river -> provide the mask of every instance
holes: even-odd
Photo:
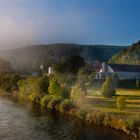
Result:
[[[42,110],[39,105],[35,104],[30,104],[28,103],[27,105],[19,103],[10,99],[0,97],[0,140],[132,140],[134,139],[130,136],[126,135],[122,132],[112,129],[99,126],[95,126],[88,124],[85,123],[78,119],[69,116],[65,116],[57,112],[47,111]]]

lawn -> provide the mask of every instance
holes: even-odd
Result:
[[[121,111],[117,108],[116,103],[116,97],[121,95],[122,97],[123,95],[126,101],[126,105],[125,108],[120,112],[129,113],[136,113],[136,114],[140,113],[140,90],[132,89],[131,90],[125,89],[117,89],[116,91],[116,95],[118,95],[114,97],[110,98],[105,98],[101,95],[100,90],[94,90],[93,86],[92,89],[90,86],[87,91],[88,93],[85,100],[85,104],[89,106],[92,109],[97,109],[106,111],[111,112],[119,112]]]

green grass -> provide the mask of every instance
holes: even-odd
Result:
[[[125,95],[136,96],[140,96],[140,90],[138,89],[117,89],[116,92],[117,95]]]
[[[85,103],[87,105],[92,109],[97,109],[98,111],[98,109],[111,112],[120,112],[118,108],[117,109],[116,102],[116,97],[119,96],[124,96],[124,97],[126,101],[126,107],[121,112],[128,113],[133,113],[140,114],[140,90],[132,89],[117,89],[116,91],[116,95],[118,96],[111,98],[105,98],[101,95],[100,90],[96,90],[92,87],[91,87],[87,89],[88,95],[86,96]]]

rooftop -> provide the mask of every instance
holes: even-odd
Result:
[[[135,65],[121,64],[107,64],[110,65],[113,70],[115,71],[128,72],[140,72],[140,65]]]

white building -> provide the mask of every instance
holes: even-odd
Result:
[[[99,72],[96,73],[96,77],[94,78],[99,79],[104,79],[108,76],[111,76],[115,74],[118,76],[118,79],[140,79],[140,65],[134,65],[118,64],[109,64],[104,62],[103,64],[102,62],[102,66]]]
[[[50,68],[49,66],[48,71],[48,75],[55,73],[54,72],[51,66]]]

